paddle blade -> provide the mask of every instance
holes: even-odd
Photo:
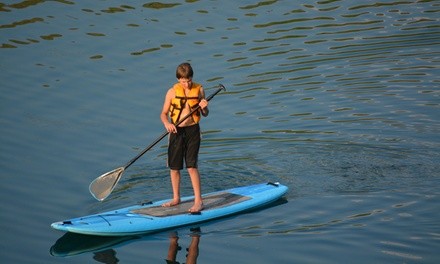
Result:
[[[120,168],[115,169],[100,176],[90,183],[89,190],[93,197],[98,200],[101,201],[108,197],[115,187],[121,177],[122,173],[124,172],[124,168],[122,167],[118,167]]]

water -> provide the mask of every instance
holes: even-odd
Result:
[[[360,3],[356,1],[183,1],[170,2],[104,1],[60,1],[4,1],[0,3],[0,147],[0,165],[2,169],[0,226],[2,230],[0,258],[5,263],[99,263],[105,257],[124,263],[165,262],[169,245],[169,232],[111,241],[79,236],[70,237],[49,228],[54,221],[120,207],[144,200],[164,199],[171,196],[164,156],[166,141],[161,142],[127,170],[114,193],[102,203],[96,202],[88,192],[88,184],[98,175],[124,164],[162,134],[163,128],[158,117],[165,92],[174,82],[175,67],[181,62],[189,60],[195,69],[195,80],[202,83],[210,95],[220,82],[229,89],[211,101],[209,118],[202,121],[203,137],[200,162],[204,192],[267,181],[279,181],[291,187],[285,203],[263,210],[201,225],[198,263],[205,263],[438,263],[440,243],[439,210],[439,91],[440,31],[438,15],[440,7],[439,1],[385,1]],[[182,249],[176,257],[182,264],[193,233],[188,227],[177,229]],[[51,246],[78,245],[82,248],[74,257],[51,256]],[[182,188],[185,195],[191,194],[191,187],[186,176]]]

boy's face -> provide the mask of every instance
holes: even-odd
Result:
[[[192,85],[192,78],[181,78],[177,80],[179,81],[178,82],[186,89],[190,89]]]

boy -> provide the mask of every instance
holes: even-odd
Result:
[[[201,140],[199,123],[201,115],[206,117],[209,114],[208,105],[202,85],[193,82],[193,69],[189,63],[181,63],[176,70],[176,77],[178,81],[166,94],[165,99],[160,117],[162,122],[169,133],[168,160],[168,165],[170,169],[170,173],[173,193],[173,200],[163,204],[164,208],[180,204],[180,182],[181,176],[180,172],[183,168],[183,160],[184,160],[190,177],[194,193],[194,205],[189,209],[190,213],[197,213],[203,210],[203,203],[201,193],[200,175],[197,167],[198,154]],[[176,128],[176,124],[187,115],[198,105],[200,109],[183,121]]]

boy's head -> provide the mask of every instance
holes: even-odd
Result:
[[[176,70],[176,78],[179,79],[187,79],[191,80],[193,77],[193,70],[190,64],[188,63],[183,63],[179,65]]]

